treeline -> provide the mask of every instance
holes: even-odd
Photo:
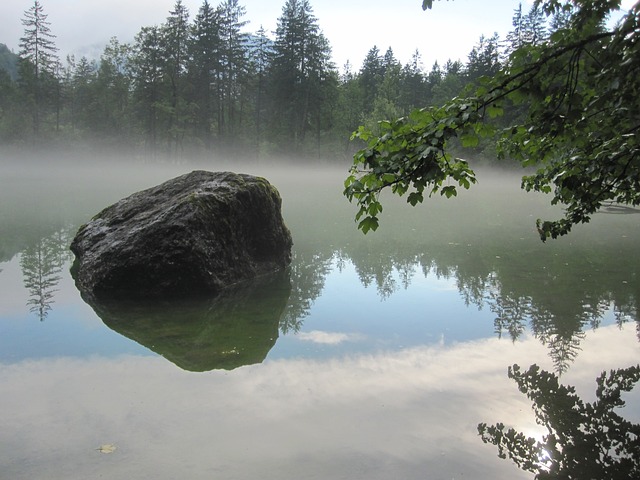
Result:
[[[17,56],[0,44],[0,142],[6,145],[89,143],[106,148],[128,148],[156,157],[175,157],[187,154],[260,156],[289,154],[301,157],[338,158],[348,156],[359,146],[350,144],[349,135],[361,124],[373,125],[382,119],[405,115],[414,109],[443,102],[461,93],[466,86],[498,71],[503,57],[523,44],[541,42],[548,34],[545,16],[535,9],[524,15],[521,6],[514,12],[514,29],[502,43],[496,34],[481,38],[464,63],[450,60],[425,72],[418,50],[407,65],[399,63],[390,47],[384,54],[374,45],[357,71],[347,63],[340,73],[332,61],[330,45],[322,33],[309,0],[286,0],[273,39],[261,28],[255,33],[246,33],[245,8],[235,0],[223,0],[216,8],[205,0],[193,18],[181,0],[177,0],[163,25],[143,27],[130,45],[113,37],[98,60],[69,56],[61,63],[47,17],[40,2],[36,0],[22,20],[25,29]],[[553,30],[561,19],[555,19],[548,28]]]

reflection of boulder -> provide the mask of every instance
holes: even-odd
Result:
[[[211,300],[184,300],[169,302],[149,302],[117,301],[99,302],[92,297],[86,299],[98,315],[108,327],[161,355],[184,370],[195,371],[206,371],[214,369],[233,369],[241,366],[262,362],[278,338],[280,320],[287,304],[291,290],[290,278],[282,271],[236,288],[229,288]]]
[[[229,286],[285,267],[290,263],[292,238],[281,217],[281,197],[275,188],[263,178],[226,172],[195,171],[132,195],[103,210],[79,230],[70,247],[77,257],[73,272],[77,285],[84,294],[102,298],[164,298],[214,294]]]

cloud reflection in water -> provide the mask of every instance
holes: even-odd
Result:
[[[406,479],[443,478],[447,475],[470,478],[530,478],[508,462],[497,459],[491,446],[483,445],[476,433],[476,423],[503,421],[528,432],[537,430],[528,402],[506,376],[506,367],[514,362],[525,366],[545,357],[543,346],[534,338],[526,338],[517,346],[494,338],[443,346],[413,348],[395,352],[348,356],[324,361],[301,359],[277,360],[233,370],[197,374],[180,370],[161,358],[128,356],[110,358],[31,360],[1,367],[0,442],[3,475],[13,479],[42,478],[56,479],[83,478],[213,478],[253,479],[258,478],[329,478]],[[593,394],[593,379],[602,369],[619,367],[636,362],[638,345],[633,328],[603,327],[586,335],[584,351],[562,382],[574,384],[586,400]],[[111,455],[101,455],[94,450],[104,443],[115,443],[119,449]],[[626,415],[639,416],[638,395],[629,400]]]

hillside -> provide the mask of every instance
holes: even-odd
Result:
[[[9,73],[10,77],[15,80],[17,76],[17,69],[18,55],[17,55],[10,51],[8,47],[4,44],[0,43],[0,69],[5,70]]]

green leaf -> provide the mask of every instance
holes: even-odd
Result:
[[[387,174],[389,173],[382,175],[382,181],[385,183],[390,184],[395,182],[396,180],[396,176],[392,174]]]
[[[449,198],[457,196],[457,191],[455,186],[445,186],[447,187],[443,187],[440,194]]]
[[[370,230],[373,231],[377,230],[377,229],[379,225],[378,219],[375,217],[366,217],[359,223],[358,228],[365,234],[367,234]]]
[[[473,134],[462,135],[461,140],[462,146],[466,148],[470,148],[477,147],[479,144],[479,138],[477,135]]]
[[[486,111],[490,118],[495,118],[504,114],[504,109],[496,104],[492,104],[492,105],[487,106]]]
[[[375,201],[375,202],[370,203],[368,208],[367,210],[368,214],[374,217],[378,214],[382,212],[383,208],[380,202]]]
[[[408,196],[407,201],[408,203],[415,207],[418,203],[422,203],[424,199],[422,193],[417,192],[413,192]]]

